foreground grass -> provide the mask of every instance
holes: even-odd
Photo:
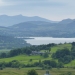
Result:
[[[7,68],[3,70],[0,70],[0,75],[27,75],[28,70],[35,69],[36,69],[36,70],[38,74],[39,75],[44,75],[46,71],[47,70],[42,70],[39,68],[24,68],[20,69],[14,68]],[[58,69],[54,68],[55,69],[49,70],[49,71],[51,75],[58,75],[62,73],[71,72],[73,73],[71,74],[75,74],[75,69],[67,68]]]

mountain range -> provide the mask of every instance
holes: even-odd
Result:
[[[42,21],[51,22],[52,23],[56,21],[53,21],[43,18],[37,16],[29,17],[21,15],[12,16],[4,15],[0,15],[0,26],[5,26],[5,27],[9,26],[23,22],[32,21]]]
[[[36,17],[35,15],[35,17],[31,17],[31,20],[30,17],[25,17],[21,15],[16,15],[18,16],[12,16],[12,17],[14,20],[9,19],[9,21],[5,22],[5,19],[8,20],[8,18],[4,18],[4,21],[5,25],[4,26],[6,27],[0,26],[0,35],[8,35],[17,37],[21,36],[19,37],[25,37],[36,36],[40,36],[49,37],[47,36],[54,37],[75,37],[75,19],[65,19],[61,21],[57,22],[58,21],[51,21],[40,17]],[[2,18],[4,16],[8,17],[10,16],[2,15]],[[0,22],[0,25],[2,25],[2,22]],[[24,19],[24,18],[28,18],[29,19]],[[0,18],[1,20],[1,15]]]

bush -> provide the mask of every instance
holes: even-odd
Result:
[[[0,67],[0,70],[3,70],[3,67]]]
[[[27,75],[38,75],[38,74],[33,68],[31,71],[30,69],[27,73]]]

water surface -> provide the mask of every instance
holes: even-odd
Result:
[[[62,43],[66,43],[64,42],[68,43],[75,42],[75,38],[58,38],[46,37],[28,37],[31,38],[35,38],[33,39],[25,39],[26,42],[31,44],[32,45],[39,45],[44,44],[55,43],[57,44]]]

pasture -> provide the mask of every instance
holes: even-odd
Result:
[[[0,75],[27,75],[28,70],[35,69],[37,71],[38,75],[44,75],[46,71],[47,70],[42,70],[42,69],[38,67],[34,68],[33,67],[31,68],[20,68],[22,69],[14,68],[5,68],[4,70],[0,70]],[[54,68],[51,70],[49,70],[50,74],[53,75],[61,75],[59,74],[70,72],[74,75],[75,75],[75,69],[69,68],[62,68],[60,69]]]

